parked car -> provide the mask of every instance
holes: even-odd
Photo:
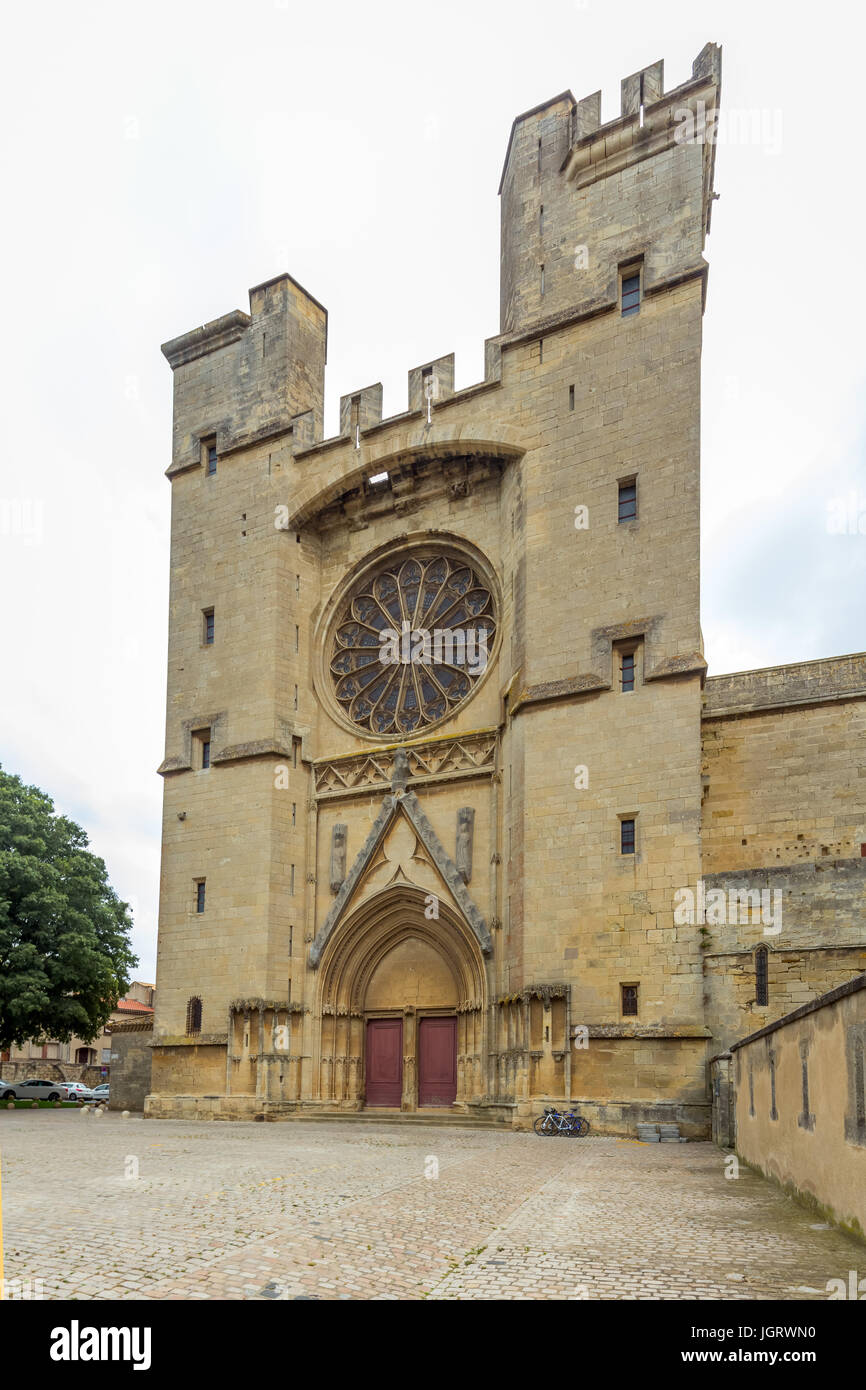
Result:
[[[108,1104],[109,1098],[109,1083],[102,1083],[93,1088],[92,1092],[93,1100],[98,1103]]]
[[[8,1099],[10,1100],[15,1098],[14,1089],[14,1083],[2,1081],[0,1081],[0,1101]]]
[[[65,1098],[66,1083],[33,1078],[11,1084],[3,1092],[3,1099],[36,1100],[61,1100]]]
[[[92,1090],[81,1082],[73,1081],[63,1083],[66,1094],[65,1098],[70,1100],[91,1102],[94,1098],[94,1094]]]

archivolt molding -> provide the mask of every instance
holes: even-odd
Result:
[[[323,1015],[362,1017],[367,987],[378,966],[395,947],[408,938],[415,938],[432,947],[445,961],[453,977],[458,998],[457,1013],[481,1010],[485,994],[485,971],[478,940],[458,912],[445,903],[440,903],[438,919],[427,919],[424,912],[425,896],[422,891],[404,883],[397,883],[366,900],[345,920],[324,951],[320,984],[320,1010]]]
[[[502,466],[523,456],[527,447],[521,433],[512,427],[498,426],[499,438],[490,438],[490,428],[482,421],[457,426],[433,422],[429,425],[413,423],[385,431],[379,425],[375,438],[362,438],[361,449],[355,449],[349,440],[338,445],[336,457],[323,476],[319,449],[295,457],[299,480],[308,470],[314,474],[292,488],[297,505],[285,528],[290,531],[300,530],[351,488],[362,488],[370,474],[385,472],[391,475],[402,471],[416,459],[485,458]],[[312,470],[306,468],[307,459],[316,461]]]

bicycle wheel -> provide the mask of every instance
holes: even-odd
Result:
[[[547,1119],[547,1115],[543,1115],[536,1118],[533,1125],[534,1132],[539,1135],[543,1135],[545,1132],[545,1126]]]
[[[588,1134],[590,1127],[589,1121],[582,1117],[577,1117],[579,1122],[579,1135],[583,1137]]]

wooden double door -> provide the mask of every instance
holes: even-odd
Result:
[[[418,1107],[449,1106],[456,1100],[457,1084],[457,1020],[455,1016],[421,1017],[418,1023],[417,1043]],[[366,1106],[401,1108],[403,1095],[403,1021],[400,1017],[367,1020],[365,1072],[366,1078]]]

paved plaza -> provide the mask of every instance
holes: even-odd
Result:
[[[552,1139],[489,1129],[370,1122],[191,1123],[52,1111],[0,1111],[0,1141],[7,1291],[37,1280],[46,1299],[726,1299],[827,1299],[826,1281],[866,1269],[866,1247],[827,1225],[742,1166],[736,1179],[725,1178],[726,1155],[709,1143],[650,1145],[612,1138]]]

